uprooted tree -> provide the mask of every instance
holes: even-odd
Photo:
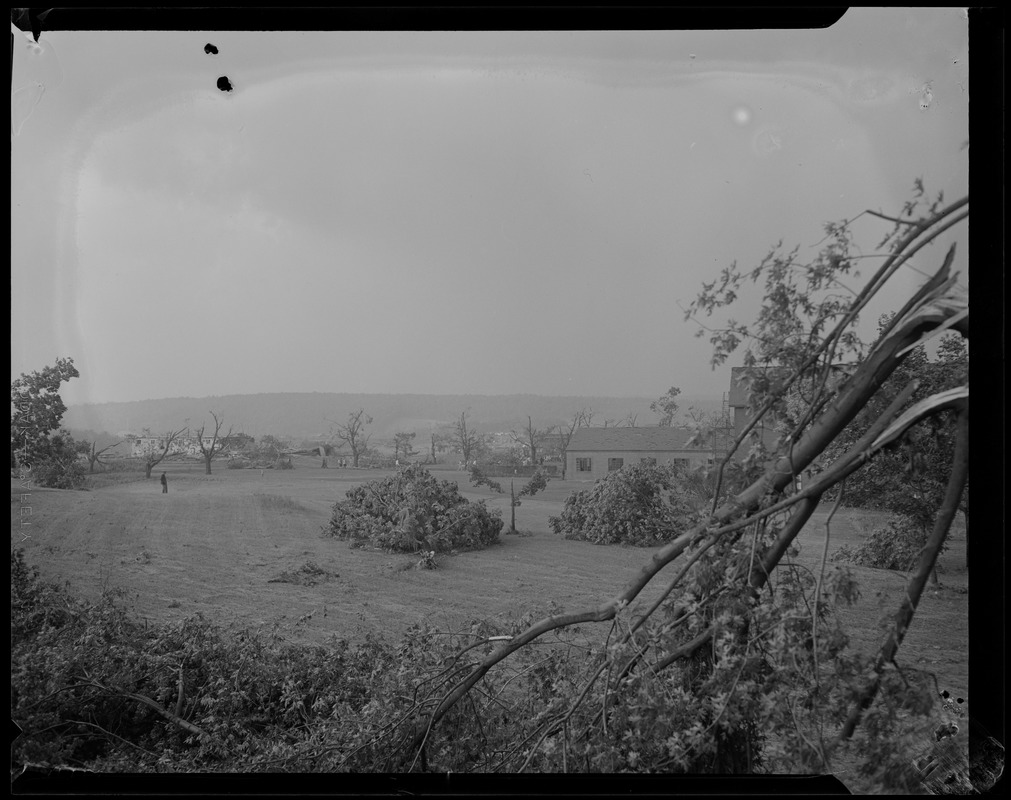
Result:
[[[894,661],[959,505],[968,465],[968,387],[959,385],[910,404],[917,382],[906,384],[844,450],[830,460],[822,458],[919,343],[946,329],[968,338],[968,298],[951,273],[955,245],[868,346],[856,334],[856,319],[891,277],[916,257],[918,270],[927,270],[925,247],[968,217],[968,198],[946,205],[926,202],[919,182],[917,195],[897,219],[869,211],[895,224],[880,246],[882,263],[860,290],[846,295],[843,284],[855,281],[855,219],[827,225],[821,251],[809,262],[777,245],[752,271],[730,266],[685,311],[689,318],[709,317],[731,304],[744,281],[764,282],[764,304],[753,326],[730,322],[708,330],[718,365],[746,341],[744,363],[756,378],[751,390],[755,413],[715,470],[713,499],[702,519],[672,534],[618,594],[594,607],[549,615],[505,636],[485,636],[436,664],[413,696],[390,701],[381,718],[389,721],[368,744],[392,768],[458,768],[464,762],[477,769],[706,771],[745,772],[757,767],[804,772],[829,770],[835,755],[853,746],[864,773],[898,784],[910,762],[901,735],[906,713],[926,714],[934,697],[909,667],[899,672]],[[955,415],[947,481],[927,538],[879,648],[873,654],[854,652],[834,608],[855,599],[859,591],[847,569],[828,566],[824,554],[817,574],[801,569],[788,557],[823,496],[836,490],[836,501],[815,543],[827,555],[832,518],[846,480],[919,426],[943,412]],[[806,403],[771,453],[756,447],[735,458],[765,416],[782,410],[788,391],[803,381]],[[588,623],[609,623],[608,643],[572,657],[566,646],[535,650]],[[521,701],[523,719],[517,723],[507,673],[542,674],[539,691]],[[840,381],[832,379],[840,362],[854,364]],[[510,740],[491,741],[511,718]],[[778,380],[760,380],[764,367],[778,367]],[[639,595],[656,584],[660,595],[646,603]],[[796,478],[814,466],[820,469],[801,485]],[[776,736],[776,749],[763,748],[769,731]],[[467,756],[461,754],[461,735],[470,743]],[[851,741],[863,720],[864,739]]]
[[[496,542],[503,525],[499,512],[489,510],[483,502],[469,502],[460,495],[457,485],[448,481],[439,481],[421,466],[412,464],[399,469],[395,475],[354,487],[347,492],[345,498],[334,505],[329,523],[322,528],[323,535],[348,541],[351,547],[370,546],[394,552],[443,552],[455,549],[475,549],[488,546]]]

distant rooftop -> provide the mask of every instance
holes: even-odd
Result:
[[[567,449],[571,451],[583,450],[602,451],[624,451],[661,452],[691,450],[695,449],[702,450],[711,449],[706,447],[689,447],[687,442],[694,435],[694,431],[681,428],[667,427],[640,427],[589,427],[578,428],[573,434]]]

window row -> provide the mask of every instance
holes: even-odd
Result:
[[[588,457],[576,457],[575,462],[576,472],[592,472],[592,458]],[[616,471],[620,469],[624,466],[624,458],[620,457],[608,457],[607,462],[608,471]],[[685,458],[673,458],[667,460],[667,463],[681,464],[686,466],[690,464],[692,460]],[[640,464],[656,465],[658,460],[654,457],[643,457],[638,460]],[[715,463],[713,458],[707,458],[707,464],[711,466]]]

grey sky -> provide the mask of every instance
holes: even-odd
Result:
[[[854,216],[865,208],[898,211],[916,177],[953,199],[967,191],[968,38],[965,14],[957,9],[854,9],[825,31],[474,33],[347,33],[51,32],[37,49],[17,34],[12,92],[12,377],[72,355],[82,374],[63,394],[69,403],[275,391],[658,395],[673,383],[690,395],[725,391],[728,370],[709,370],[710,347],[678,308],[730,260],[755,264],[774,242],[814,245],[825,221]],[[918,278],[912,269],[900,278],[890,298],[906,293]],[[916,262],[922,270],[936,266],[940,245]],[[236,89],[227,95],[214,87],[218,75],[228,75]],[[866,255],[884,230],[868,222]],[[870,334],[888,298],[863,319]],[[217,57],[203,53],[208,40],[220,48]],[[733,315],[748,320],[747,304]]]

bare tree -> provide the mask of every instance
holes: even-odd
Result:
[[[518,433],[515,431],[510,432],[512,439],[516,442],[529,450],[529,457],[532,464],[537,465],[537,449],[539,445],[543,440],[548,431],[536,429],[532,423],[532,418],[528,416],[528,425]]]
[[[207,475],[212,474],[211,465],[212,460],[226,448],[228,440],[232,435],[231,427],[225,436],[220,436],[220,431],[224,421],[224,416],[219,417],[214,411],[209,412],[214,420],[214,429],[209,445],[204,442],[205,425],[202,424],[197,433],[197,443],[205,462],[205,471]]]
[[[589,427],[593,416],[592,410],[588,408],[583,408],[573,414],[572,419],[564,425],[560,425],[556,426],[559,433],[561,447],[562,467],[563,479],[565,474],[566,454],[569,443],[576,429],[582,427]]]
[[[451,434],[443,432],[432,431],[430,434],[430,456],[432,464],[438,464],[437,454],[443,452],[446,448],[447,444],[451,442]]]
[[[105,464],[101,460],[101,455],[123,442],[119,441],[97,450],[97,442],[91,442],[90,449],[83,451],[89,462],[89,472],[93,473],[96,464]],[[88,443],[84,443],[86,447]]]
[[[356,469],[359,464],[359,458],[367,449],[371,434],[365,435],[364,431],[365,427],[373,422],[373,418],[365,413],[362,407],[358,411],[349,413],[347,422],[343,424],[334,424],[331,428],[331,436],[347,444],[351,448],[353,465]]]
[[[623,425],[627,427],[636,427],[638,415],[632,412],[629,412],[623,421]]]
[[[483,438],[480,434],[468,429],[466,419],[467,413],[463,412],[458,420],[454,423],[452,438],[453,443],[462,454],[465,463],[470,464],[472,458],[481,447],[483,443]]]
[[[145,478],[150,479],[153,470],[169,453],[171,446],[176,439],[187,431],[189,428],[183,428],[176,431],[166,433],[162,439],[163,445],[160,453],[153,452],[149,452],[146,457],[145,466]]]

